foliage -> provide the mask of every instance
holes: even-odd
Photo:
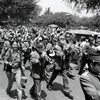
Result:
[[[71,15],[70,13],[70,16],[66,16],[66,13],[64,12],[54,13],[54,14],[50,12],[51,13],[46,13],[40,16],[35,19],[34,24],[40,26],[47,26],[51,24],[55,24],[61,27],[65,27],[68,26],[68,28],[75,28],[82,27],[80,26],[86,27],[91,30],[94,30],[99,29],[100,25],[100,16],[98,15],[96,15],[92,17],[84,17],[80,18],[80,17],[76,15]]]
[[[65,12],[55,13],[54,14],[50,12],[51,13],[46,13],[42,15],[38,18],[36,19],[35,24],[39,25],[42,26],[40,25],[47,26],[51,24],[55,24],[61,27],[66,27],[66,25],[72,25],[72,26],[76,23],[72,15],[68,16],[67,16]]]
[[[37,3],[36,0],[0,0],[0,23],[3,24],[5,23],[6,24],[10,23],[9,24],[15,23],[18,24],[19,23],[20,24],[24,22],[25,21],[29,21],[30,17],[31,19],[31,14],[34,15],[32,14],[37,15],[38,13],[38,9],[36,9],[40,7],[35,3]]]
[[[62,0],[68,3],[70,3],[74,2],[75,4],[75,8],[76,6],[78,10],[81,9],[87,9],[87,11],[91,10],[92,11],[96,11],[94,10],[98,11],[99,8],[100,10],[100,0]]]

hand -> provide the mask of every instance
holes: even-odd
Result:
[[[46,52],[43,52],[41,56],[41,57],[45,57],[46,56]]]
[[[85,52],[84,54],[87,56],[89,54]]]
[[[39,59],[36,59],[35,62],[38,63],[40,62]]]
[[[12,66],[12,62],[9,62],[9,65]]]

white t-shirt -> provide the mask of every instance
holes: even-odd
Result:
[[[83,49],[86,44],[86,41],[83,41],[80,45],[81,48]]]

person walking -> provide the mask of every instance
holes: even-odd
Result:
[[[70,93],[69,85],[68,80],[66,66],[65,68],[63,61],[64,63],[65,57],[62,47],[63,47],[62,42],[65,42],[62,40],[66,39],[62,36],[61,37],[60,35],[59,40],[56,44],[54,48],[55,54],[55,59],[54,57],[55,63],[54,62],[55,68],[49,81],[47,85],[47,89],[50,90],[54,89],[53,88],[53,84],[52,84],[55,79],[60,72],[63,78],[63,88],[65,96],[70,97],[68,98],[73,99],[73,97]]]
[[[9,77],[9,80],[8,85],[6,90],[7,94],[10,94],[10,91],[12,87],[14,80],[16,82],[17,90],[17,100],[22,100],[22,94],[21,79],[21,70],[20,66],[21,68],[20,63],[20,54],[18,50],[18,45],[14,40],[14,44],[13,42],[11,49],[8,50],[5,56],[4,62],[7,66],[11,67],[11,73]]]
[[[44,51],[44,47],[43,43],[38,43],[40,42],[36,43],[36,48],[32,47],[32,50],[30,54],[30,63],[31,65],[30,70],[32,74],[31,76],[33,79],[34,84],[33,85],[30,90],[30,94],[35,97],[38,99],[36,100],[42,100],[41,95],[41,80],[43,79],[44,75],[44,70],[45,72],[44,67],[46,66],[42,65],[44,62],[44,57],[42,53]]]
[[[93,39],[94,41],[93,37],[89,37],[88,43],[85,44],[84,48],[82,48],[82,53],[81,60],[80,64],[81,62],[80,67],[80,69],[78,73],[80,76],[84,70],[85,65],[88,64],[89,65],[90,60],[88,58],[88,52],[91,50],[93,50],[94,44],[93,43]]]

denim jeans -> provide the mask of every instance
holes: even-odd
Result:
[[[41,100],[41,81],[42,80],[33,78],[34,84],[31,88],[30,91],[31,89],[31,93],[36,94],[37,100]]]
[[[14,78],[16,83],[17,89],[18,100],[22,100],[22,93],[21,80],[21,70],[19,69],[15,72],[17,73],[13,73],[13,72],[9,75],[8,80],[9,78],[8,85],[6,91],[9,93],[12,87],[14,80]]]

